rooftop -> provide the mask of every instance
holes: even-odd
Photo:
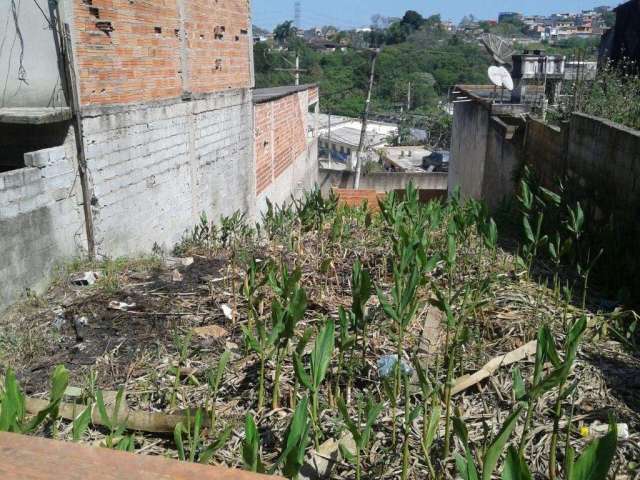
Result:
[[[330,137],[333,142],[340,143],[351,146],[355,148],[359,146],[361,133],[361,129],[350,126],[339,126],[339,127],[331,129]],[[372,132],[369,128],[366,137],[366,146],[378,146],[384,144],[389,134],[388,133]],[[329,135],[328,131],[320,135],[324,138],[328,138]]]
[[[384,149],[384,157],[386,161],[390,163],[395,167],[400,170],[408,172],[421,173],[425,173],[425,171],[422,167],[424,157],[429,156],[432,152],[424,147],[422,146],[404,146],[400,147],[389,147]]]
[[[253,94],[253,103],[255,104],[264,103],[282,98],[292,94],[318,87],[316,84],[306,84],[304,85],[298,85],[266,88],[258,89],[254,89]]]

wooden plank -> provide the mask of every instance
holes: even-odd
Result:
[[[96,447],[92,447],[66,442],[49,440],[44,438],[5,433],[0,433],[0,480],[58,480],[62,478],[66,480],[199,480],[248,480],[281,479],[281,477],[259,475],[244,471],[177,461],[155,456],[138,455]]]

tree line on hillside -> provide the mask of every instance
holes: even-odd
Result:
[[[314,50],[310,44],[298,36],[292,22],[284,22],[274,29],[274,43],[256,43],[254,53],[257,88],[293,84],[292,73],[281,70],[294,68],[296,54],[300,57],[300,67],[306,71],[301,76],[301,83],[319,83],[322,94],[321,110],[334,114],[357,117],[362,114],[367,90],[370,70],[371,48],[379,48],[373,95],[372,113],[382,115],[402,115],[403,125],[424,128],[451,125],[443,107],[452,85],[463,83],[484,83],[490,59],[478,43],[446,30],[438,15],[426,18],[414,11],[408,11],[401,19],[391,20],[376,15],[370,32],[337,32],[331,39],[338,45],[347,47],[329,51]]]

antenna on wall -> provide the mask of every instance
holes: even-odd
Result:
[[[294,19],[295,27],[299,30],[303,29],[302,28],[301,22],[302,10],[301,5],[301,1],[296,1],[294,4]]]
[[[481,42],[492,57],[495,63],[500,66],[504,66],[506,65],[510,67],[510,60],[515,51],[513,45],[508,41],[497,35],[489,33],[484,33],[481,38]]]

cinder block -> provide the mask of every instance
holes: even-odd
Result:
[[[41,168],[46,167],[49,163],[49,152],[46,150],[39,150],[41,151],[28,152],[24,154],[24,162],[26,167]]]

